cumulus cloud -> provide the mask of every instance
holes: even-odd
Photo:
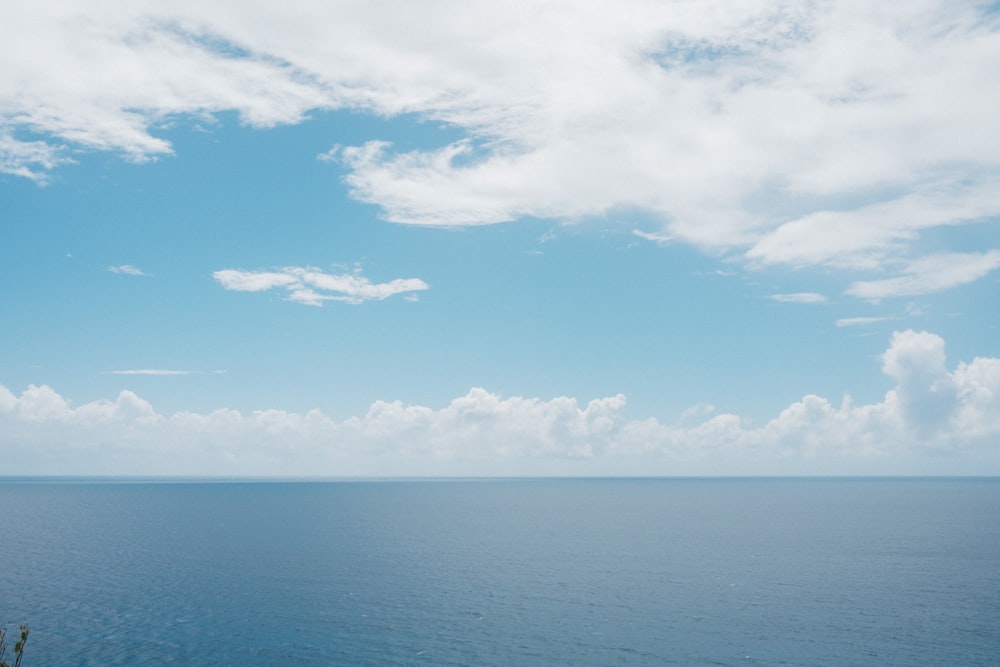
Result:
[[[894,393],[903,420],[911,428],[919,431],[944,429],[947,425],[947,420],[954,411],[959,389],[945,365],[944,340],[931,333],[908,331],[893,333],[890,347],[883,356],[883,371],[899,383]]]
[[[555,474],[938,474],[942,473],[997,474],[1000,468],[1000,359],[980,357],[948,369],[942,339],[934,334],[909,330],[894,333],[882,360],[884,372],[897,383],[880,402],[858,406],[847,396],[838,403],[809,394],[761,426],[703,404],[686,411],[675,424],[626,417],[624,396],[617,395],[582,403],[571,397],[541,398],[505,397],[477,388],[439,408],[378,400],[363,414],[338,422],[317,409],[302,414],[278,410],[238,411],[225,408],[204,414],[182,411],[166,417],[133,392],[122,391],[116,399],[75,406],[48,386],[30,386],[18,396],[0,384],[0,454],[9,473],[326,475]]]
[[[1000,16],[983,3],[924,0],[889,5],[842,0],[819,3],[632,0],[627,3],[545,1],[531,4],[441,3],[257,3],[139,0],[125,4],[48,1],[9,6],[0,25],[0,171],[40,180],[79,150],[111,150],[137,162],[171,154],[174,148],[157,131],[170,118],[235,110],[245,124],[260,127],[303,121],[312,110],[349,109],[390,117],[406,113],[445,124],[464,134],[454,142],[415,150],[398,150],[378,136],[322,154],[347,165],[346,182],[355,198],[379,206],[389,221],[427,225],[489,224],[527,216],[569,219],[637,208],[662,221],[662,228],[643,232],[718,251],[743,253],[750,263],[882,270],[912,258],[912,242],[928,230],[996,218],[999,213],[1000,87],[993,64],[1000,60]],[[925,290],[906,282],[852,287],[852,294]]]
[[[226,290],[257,292],[279,288],[288,291],[288,300],[306,305],[320,306],[327,301],[340,301],[355,304],[370,300],[382,300],[398,294],[405,294],[409,297],[416,296],[412,293],[430,289],[423,280],[414,278],[404,279],[395,279],[385,283],[374,283],[357,273],[345,274],[329,274],[313,267],[286,267],[276,271],[247,271],[227,269],[214,272],[213,276]]]

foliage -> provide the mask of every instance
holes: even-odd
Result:
[[[29,631],[27,625],[23,625],[19,627],[20,632],[20,636],[19,640],[15,642],[13,655],[14,661],[12,666],[5,660],[6,651],[7,647],[5,641],[6,632],[4,628],[0,627],[0,667],[16,667],[20,667],[24,649],[28,636]]]

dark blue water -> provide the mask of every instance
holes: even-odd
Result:
[[[23,667],[76,665],[767,665],[1000,665],[1000,480],[548,480],[280,483],[79,483],[0,481],[0,623],[11,629],[24,622],[32,628]]]

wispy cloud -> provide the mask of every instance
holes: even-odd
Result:
[[[786,264],[798,267],[814,265],[828,265],[845,268],[877,268],[885,265],[885,260],[924,230],[945,225],[976,221],[1000,212],[1000,179],[985,175],[971,183],[935,183],[919,187],[918,191],[889,200],[845,210],[820,210],[784,223],[763,235],[746,253],[747,257],[770,264]]]
[[[1000,22],[987,4],[933,0],[888,5],[839,1],[790,5],[782,0],[732,4],[727,2],[534,3],[530,22],[519,6],[471,3],[437,9],[400,4],[389,14],[373,6],[316,5],[290,14],[282,5],[246,7],[238,3],[171,4],[140,0],[122,6],[83,0],[73,3],[17,3],[5,8],[0,37],[0,84],[0,171],[41,180],[78,150],[114,151],[136,162],[173,153],[173,146],[152,130],[164,117],[235,110],[243,122],[256,128],[303,121],[313,109],[350,109],[388,117],[405,114],[446,123],[465,135],[452,143],[413,150],[397,149],[378,137],[322,154],[348,167],[346,182],[356,199],[379,206],[390,222],[451,226],[496,223],[527,216],[573,219],[632,207],[663,221],[663,229],[643,232],[721,252],[743,253],[750,263],[885,270],[911,254],[909,245],[925,230],[974,222],[1000,214],[1000,134],[995,130],[1000,111]],[[893,282],[886,291],[915,290]]]
[[[43,186],[49,180],[48,175],[50,171],[61,165],[69,164],[74,161],[63,154],[63,147],[43,141],[26,141],[18,140],[6,133],[0,127],[0,173],[5,173],[30,179]]]
[[[288,300],[306,305],[320,306],[327,301],[338,301],[356,304],[371,300],[382,300],[398,294],[406,294],[410,297],[415,297],[417,292],[429,289],[427,283],[417,278],[395,279],[385,283],[374,283],[358,273],[340,274],[329,274],[312,267],[286,267],[276,271],[247,271],[227,269],[214,272],[213,276],[226,290],[256,292],[277,289],[286,290]]]
[[[847,290],[847,294],[874,301],[893,297],[922,295],[947,290],[957,286],[973,282],[1000,267],[1000,249],[982,253],[950,253],[928,256],[909,262],[899,276],[882,280],[854,282]]]
[[[109,266],[107,270],[113,273],[134,276],[148,276],[149,274],[134,266],[125,264],[127,265]]]
[[[813,304],[826,302],[828,300],[826,296],[818,293],[808,292],[799,292],[801,293],[778,294],[773,294],[769,297],[776,301],[786,303]]]
[[[317,155],[317,160],[324,162],[337,162],[340,158],[340,154],[341,146],[335,145],[324,152]]]
[[[632,233],[636,236],[656,243],[662,245],[668,244],[675,239],[671,235],[661,232],[649,232],[637,229],[634,229]]]
[[[862,326],[888,320],[891,318],[885,317],[854,317],[850,318],[842,318],[835,321],[835,325],[842,328],[845,327]]]
[[[227,372],[223,370],[208,371],[188,370],[156,369],[126,369],[122,370],[105,371],[102,374],[110,375],[139,376],[170,376],[193,375],[213,375]]]

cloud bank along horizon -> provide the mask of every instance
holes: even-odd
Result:
[[[988,442],[997,435],[995,357],[999,356],[1000,82],[1000,14],[990,3],[925,0],[887,8],[864,3],[534,2],[532,8],[359,3],[267,5],[142,1],[127,5],[45,2],[8,8],[0,29],[0,179],[10,240],[0,266],[8,292],[0,303],[20,329],[4,334],[0,383],[29,389],[2,399],[5,419],[18,426],[0,438],[8,459],[22,444],[66,436],[56,425],[88,423],[87,461],[58,448],[16,455],[22,470],[175,470],[160,448],[170,431],[180,447],[204,446],[200,469],[225,472],[208,441],[216,428],[234,471],[307,470],[321,439],[361,471],[419,470],[488,471],[484,460],[519,471],[627,469],[643,446],[694,471],[913,470],[1000,471]],[[663,424],[694,402],[745,406],[757,418],[717,415],[695,426]],[[868,363],[892,333],[882,366],[894,388],[878,403]],[[164,383],[186,378],[185,393],[153,383],[104,403],[122,378]],[[339,401],[358,410],[367,397],[367,414],[336,420],[307,406]],[[214,411],[189,406],[278,404],[282,387],[294,409]],[[861,407],[817,398],[810,393],[865,393]],[[945,370],[942,337],[967,361]],[[482,457],[460,448],[482,430]],[[760,415],[806,393],[771,422]],[[94,444],[130,454],[115,465]],[[373,432],[413,441],[405,452]],[[49,386],[85,399],[75,409]],[[576,397],[608,395],[583,406]]]
[[[34,474],[308,475],[313,476],[375,475],[502,474],[549,475],[574,474],[684,475],[699,474],[920,474],[932,462],[938,475],[977,469],[969,465],[997,463],[996,439],[1000,436],[1000,358],[978,358],[947,369],[943,339],[933,334],[908,330],[894,333],[882,360],[882,371],[897,383],[879,403],[858,405],[847,395],[838,406],[819,396],[807,395],[761,426],[731,414],[714,414],[713,406],[698,406],[683,421],[669,425],[654,419],[630,420],[621,413],[627,398],[621,395],[591,400],[585,406],[569,396],[550,399],[503,397],[477,387],[441,408],[378,401],[365,414],[338,421],[315,409],[304,414],[276,410],[238,411],[224,408],[205,414],[183,411],[166,416],[132,391],[122,391],[115,400],[100,400],[74,407],[51,387],[31,385],[18,396],[0,384],[0,419],[7,441],[21,444],[4,452],[9,473]]]

